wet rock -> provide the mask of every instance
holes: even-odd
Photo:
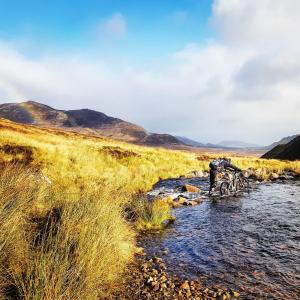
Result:
[[[182,283],[180,287],[181,289],[188,290],[190,289],[190,285],[189,285],[188,281],[186,281]]]
[[[129,299],[133,300],[156,299],[164,299],[168,300],[183,299],[214,300],[219,299],[224,300],[235,299],[240,295],[233,290],[224,290],[217,288],[203,288],[199,281],[195,280],[193,281],[183,280],[176,276],[171,276],[165,271],[166,267],[161,257],[155,256],[151,259],[146,260],[142,257],[138,257],[138,260],[128,270],[128,278],[125,275],[122,287],[124,288],[114,295],[112,299]]]
[[[154,263],[162,263],[162,259],[158,257],[154,256],[152,259]]]
[[[143,247],[136,247],[135,249],[135,253],[136,255],[140,255],[145,256],[146,255],[145,250]]]
[[[192,185],[186,184],[182,187],[182,191],[185,192],[196,193],[200,192],[200,188],[199,188]]]
[[[294,178],[294,176],[283,174],[279,176],[279,179],[282,180],[293,180]]]
[[[272,173],[270,176],[270,180],[277,180],[279,177],[280,176],[276,173]]]
[[[196,201],[191,200],[193,201],[187,201],[186,205],[189,206],[194,206],[198,205],[198,202]]]
[[[180,197],[176,199],[176,203],[182,205],[187,205],[188,200],[186,198]]]

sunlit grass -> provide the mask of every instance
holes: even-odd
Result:
[[[159,230],[164,228],[164,226],[168,224],[168,222],[172,221],[174,217],[171,214],[171,207],[169,203],[160,199],[157,199],[153,201],[149,201],[145,199],[137,198],[132,205],[132,209],[133,209],[136,215],[136,225],[138,229],[145,230]]]
[[[37,128],[33,126],[20,125],[1,119],[0,124],[0,266],[0,299],[8,299],[7,293],[14,293],[24,299],[96,299],[103,294],[106,287],[115,282],[133,256],[134,250],[134,228],[143,229],[160,229],[171,216],[169,201],[157,200],[150,202],[141,199],[137,195],[150,189],[154,183],[161,179],[183,175],[193,170],[208,170],[209,160],[219,156],[215,154],[205,155],[187,152],[144,147],[111,140],[81,135],[76,133]],[[300,162],[288,162],[233,156],[233,162],[243,169],[253,168],[266,180],[273,172],[280,173],[288,169],[300,173]],[[128,224],[123,216],[125,206],[130,206],[135,214],[134,222]]]

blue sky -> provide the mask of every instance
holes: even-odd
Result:
[[[113,51],[127,58],[134,58],[138,56],[139,60],[148,60],[160,58],[182,48],[187,44],[204,41],[212,36],[212,32],[208,24],[208,20],[211,13],[211,0],[150,0],[146,1],[102,0],[76,1],[58,0],[47,1],[35,0],[0,0],[0,38],[14,41],[31,40],[31,48],[27,45],[28,55],[38,55],[45,51],[68,51],[82,49],[89,52],[98,51],[108,52]],[[101,40],[101,33],[97,32],[97,27],[115,14],[121,14],[126,24],[124,36],[115,36],[110,39],[106,36]]]
[[[141,125],[150,132],[167,133],[189,137],[202,142],[218,142],[222,140],[241,140],[261,144],[268,144],[285,136],[300,133],[300,42],[297,38],[300,25],[300,0],[294,0],[141,0],[137,1],[113,0],[88,0],[84,1],[58,0],[47,1],[37,0],[0,0],[0,99],[2,103],[35,100],[60,109],[90,108]]]

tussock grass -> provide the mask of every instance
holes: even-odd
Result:
[[[160,228],[165,221],[170,218],[170,207],[166,201],[156,200],[151,203],[137,199],[136,195],[149,189],[160,179],[182,176],[193,170],[208,170],[209,161],[218,156],[213,154],[200,155],[189,152],[175,151],[138,146],[103,138],[99,138],[51,129],[42,129],[32,126],[20,125],[0,119],[0,299],[9,299],[13,298],[57,300],[74,299],[95,299],[103,296],[108,287],[114,283],[134,254],[134,233],[131,225],[126,222],[123,216],[123,207],[130,205],[136,216],[135,223],[137,228],[148,229]],[[240,167],[257,169],[266,179],[273,172],[292,170],[300,173],[300,162],[285,162],[233,156],[233,161]]]
[[[143,230],[158,230],[162,229],[166,223],[174,218],[171,214],[171,205],[161,199],[157,199],[152,201],[148,201],[147,199],[137,198],[132,205],[133,211],[135,212],[137,221],[136,224],[137,228]]]
[[[1,223],[0,232],[2,268],[1,273],[1,284],[2,298],[12,296],[16,298],[29,299],[61,300],[74,299],[96,299],[105,289],[108,284],[114,281],[117,275],[124,270],[134,251],[134,235],[123,219],[120,205],[108,191],[101,188],[87,188],[78,195],[62,194],[48,187],[40,187],[32,176],[19,168],[15,169],[11,168],[5,169],[0,178],[1,198]],[[45,205],[44,200],[49,200],[52,206],[49,210]]]

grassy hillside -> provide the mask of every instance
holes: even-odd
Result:
[[[206,155],[137,146],[108,139],[49,129],[42,129],[0,120],[0,162],[1,166],[0,181],[0,279],[0,299],[9,299],[15,297],[26,299],[94,299],[107,292],[109,286],[114,283],[132,257],[135,250],[133,223],[128,223],[124,217],[124,207],[132,203],[138,193],[146,191],[161,178],[180,176],[192,170],[201,170],[208,169],[208,164],[213,155]],[[273,172],[281,172],[286,169],[300,172],[300,163],[239,157],[233,157],[234,162],[240,167],[257,169],[266,178]],[[167,208],[155,205],[147,210],[154,214]]]

